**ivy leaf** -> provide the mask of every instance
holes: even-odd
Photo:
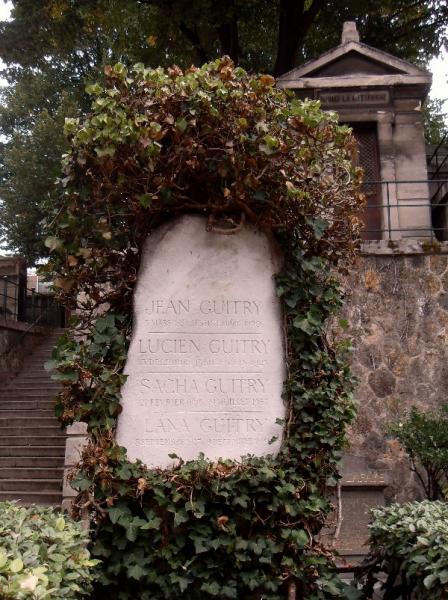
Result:
[[[200,537],[192,537],[195,549],[196,554],[200,554],[208,551],[209,550],[209,546],[205,543],[208,541],[204,538]]]
[[[345,600],[362,600],[363,596],[362,592],[354,587],[350,585],[346,585],[344,584],[343,592]],[[337,596],[338,594],[339,596],[339,590],[338,592]]]
[[[8,559],[7,556],[6,552],[2,549],[0,549],[0,569],[2,569],[6,564]]]
[[[177,119],[175,124],[176,128],[179,132],[183,134],[186,130],[188,126],[188,123],[184,117]]]
[[[46,247],[50,249],[50,253],[60,248],[63,244],[62,240],[54,236],[50,236],[45,239],[44,243]]]
[[[307,319],[302,317],[303,316],[298,316],[293,322],[293,326],[298,329],[311,336],[314,332],[314,328]]]
[[[152,201],[152,196],[149,194],[144,194],[137,197],[140,204],[143,208],[148,208],[150,205]]]
[[[307,219],[307,222],[312,225],[316,239],[320,240],[325,232],[328,228],[329,226],[329,222],[322,218],[318,217],[315,219],[311,220]]]
[[[292,537],[296,545],[300,548],[304,548],[309,542],[309,537],[307,533],[303,530],[294,530],[296,531],[292,532]]]
[[[114,146],[108,145],[110,146],[100,147],[95,147],[95,151],[98,157],[101,158],[107,156],[112,157],[115,155],[116,149]]]
[[[189,520],[188,515],[184,512],[175,512],[174,515],[174,526],[177,527],[183,523],[187,522]]]
[[[55,381],[67,382],[71,382],[73,383],[77,381],[78,381],[79,376],[78,371],[72,370],[66,370],[62,371],[57,371],[52,373],[51,375],[51,379]]]
[[[210,583],[205,583],[201,586],[201,590],[205,592],[206,592],[212,596],[216,596],[220,595],[221,588],[220,587],[217,582],[214,582]]]
[[[261,190],[257,190],[254,195],[254,199],[260,202],[265,202],[266,200],[266,196],[265,192]]]
[[[430,589],[433,585],[438,579],[438,575],[436,574],[430,574],[425,577],[423,581],[425,588]]]
[[[343,330],[347,330],[349,326],[349,323],[347,319],[340,319],[339,321],[339,325]]]
[[[10,567],[9,568],[12,573],[17,573],[21,571],[22,571],[24,565],[22,560],[20,558],[16,558],[10,563]]]
[[[153,529],[155,530],[159,529],[160,526],[162,522],[162,519],[158,517],[155,517],[148,519],[148,521],[143,525],[141,527],[142,530],[149,530]]]
[[[142,579],[146,574],[146,572],[139,564],[135,564],[127,569],[128,576],[133,579],[138,580]]]

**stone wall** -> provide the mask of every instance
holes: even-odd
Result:
[[[355,396],[358,406],[358,416],[349,434],[350,446],[345,463],[345,473],[384,474],[387,485],[386,500],[402,502],[422,494],[409,468],[406,458],[397,441],[388,436],[388,426],[393,421],[399,420],[403,413],[414,405],[422,409],[435,409],[448,400],[448,256],[444,254],[432,255],[379,255],[373,256],[362,255],[356,268],[348,278],[346,300],[342,315],[349,323],[348,333],[353,339],[352,371],[359,380]]]
[[[20,370],[22,362],[28,355],[44,338],[47,330],[42,327],[34,327],[30,329],[30,325],[26,323],[4,320],[0,320],[0,381],[5,382],[16,375]]]

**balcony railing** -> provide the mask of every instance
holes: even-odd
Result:
[[[64,323],[64,312],[61,306],[57,304],[50,295],[36,293],[33,289],[28,295],[24,286],[6,277],[0,278],[0,320],[9,320],[54,327],[63,327]]]
[[[395,240],[403,238],[437,240],[444,241],[448,240],[448,179],[433,179],[429,180],[383,181],[373,181],[365,182],[362,188],[367,199],[367,203],[362,212],[362,219],[365,224],[363,234],[364,240]]]

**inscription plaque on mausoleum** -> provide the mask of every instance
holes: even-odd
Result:
[[[195,459],[201,452],[212,460],[223,458],[237,459],[246,454],[263,455],[278,452],[283,426],[275,421],[284,417],[284,405],[281,397],[284,374],[284,358],[282,322],[273,276],[278,268],[278,257],[272,244],[265,235],[248,228],[233,235],[220,235],[206,230],[206,220],[200,217],[186,216],[158,230],[146,243],[134,298],[134,328],[125,371],[129,377],[122,391],[123,411],[118,421],[117,442],[126,447],[131,461],[138,458],[151,467],[166,467],[174,462],[168,455],[173,452],[184,460]]]
[[[347,105],[355,106],[362,105],[377,105],[388,104],[390,100],[390,96],[388,90],[379,90],[377,91],[356,91],[334,92],[318,92],[318,98],[323,106],[334,105],[338,105],[342,106]]]

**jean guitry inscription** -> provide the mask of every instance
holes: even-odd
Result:
[[[205,299],[200,301],[197,306],[192,306],[192,300],[188,299],[167,299],[149,299],[144,309],[147,314],[176,315],[180,315],[196,311],[203,314],[226,315],[239,315],[243,316],[260,314],[260,303],[254,300]]]

